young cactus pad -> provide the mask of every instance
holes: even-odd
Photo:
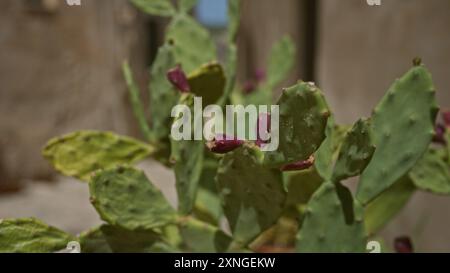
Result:
[[[174,17],[167,30],[166,36],[166,40],[171,42],[174,46],[175,59],[180,63],[185,71],[189,74],[194,70],[203,64],[216,60],[216,49],[213,41],[208,31],[196,22],[193,18],[186,14],[179,14]]]
[[[392,185],[400,178],[409,171],[426,151],[434,134],[434,127],[437,109],[435,98],[435,92],[430,73],[421,65],[413,68],[400,79],[394,83],[373,112],[372,121],[376,149],[370,163],[362,173],[356,197],[362,204],[366,204]]]
[[[370,125],[370,120],[364,120],[360,119],[347,134],[341,146],[338,158],[334,168],[333,181],[337,182],[360,174],[365,168],[369,162],[375,150],[372,133]]]
[[[286,194],[282,180],[281,172],[275,169],[265,168],[260,162],[262,156],[257,148],[243,147],[225,155],[221,162],[217,174],[217,180],[218,186],[222,200],[224,212],[230,224],[234,240],[245,245],[265,230],[275,223],[281,214],[286,198]]]
[[[150,103],[152,139],[154,143],[168,146],[168,137],[169,133],[170,134],[171,114],[172,107],[177,104],[179,96],[179,91],[175,90],[166,77],[166,73],[171,69],[176,66],[176,62],[173,51],[174,50],[172,44],[167,43],[159,48],[157,55],[152,67],[150,75]],[[167,151],[169,147],[164,147]]]
[[[325,138],[325,131],[330,112],[322,93],[313,83],[300,82],[295,86],[285,89],[278,102],[280,109],[279,148],[275,151],[265,153],[264,163],[271,166],[280,167],[284,165],[308,159],[319,147]]]
[[[184,140],[176,141],[171,138],[171,155],[170,160],[173,165],[174,163],[174,169],[176,180],[176,186],[179,202],[178,207],[181,214],[189,214],[192,210],[194,206],[198,188],[203,168],[204,149],[204,143],[201,141],[196,141]],[[193,94],[183,94],[180,98],[179,104],[187,106],[192,111],[194,104],[194,98]],[[185,118],[184,115],[180,117],[175,117],[174,121]]]
[[[226,79],[221,65],[215,62],[211,62],[203,65],[199,68],[189,74],[188,81],[192,91],[197,97],[202,97],[203,105],[207,106],[208,105],[217,103],[220,98],[222,97],[226,83]]]

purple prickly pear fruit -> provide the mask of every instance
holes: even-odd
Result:
[[[225,135],[217,135],[214,140],[207,142],[206,146],[211,152],[219,154],[224,154],[232,151],[240,147],[244,144],[244,141],[240,140],[237,139],[237,138]]]
[[[311,155],[307,160],[301,161],[283,166],[281,169],[283,171],[297,171],[309,169],[310,167],[314,165],[315,159],[313,155]]]
[[[450,127],[450,111],[446,111],[442,112],[442,118],[446,127]]]
[[[269,141],[268,139],[264,140],[266,137],[263,135],[262,136],[260,130],[263,130],[263,134],[270,132],[271,130],[271,123],[270,114],[266,113],[260,113],[258,117],[257,126],[256,131],[257,129],[257,139],[255,143],[258,147],[262,147],[261,146]]]
[[[190,91],[190,87],[186,75],[179,64],[176,67],[172,69],[167,72],[167,78],[171,83],[176,88],[183,93],[191,92]]]
[[[414,252],[413,247],[413,245],[410,238],[406,236],[403,236],[395,238],[394,245],[395,251],[398,253],[412,253]]]
[[[445,141],[444,135],[446,130],[445,126],[441,124],[437,124],[435,130],[435,135],[433,137],[433,142],[442,144],[446,144],[446,139]]]

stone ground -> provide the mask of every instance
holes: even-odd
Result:
[[[54,183],[41,183],[33,181],[29,181],[27,188],[19,193],[0,195],[0,218],[35,217],[62,229],[75,234],[94,226],[98,225],[102,222],[89,202],[89,194],[87,185],[70,178],[58,177]],[[441,212],[447,212],[450,205],[450,198],[433,196],[423,193],[417,193],[396,219],[384,229],[383,236],[389,246],[395,237],[407,234],[412,236],[419,252],[450,252],[450,237],[449,228],[446,224],[450,215]],[[174,177],[171,171],[152,161],[146,161],[137,167],[144,169],[151,181],[159,187],[172,204],[176,207],[176,193],[174,185]]]

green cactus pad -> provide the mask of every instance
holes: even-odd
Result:
[[[55,169],[65,175],[75,177],[87,182],[91,174],[98,169],[110,168],[122,164],[133,164],[151,155],[155,151],[152,146],[128,137],[120,136],[110,132],[88,131],[80,131],[50,140],[43,150],[43,156],[53,165]]]
[[[383,228],[394,216],[398,214],[401,210],[411,198],[416,189],[409,177],[407,175],[396,182],[396,183],[368,204],[365,210],[365,226],[367,234],[371,235],[375,234]]]
[[[422,66],[416,66],[393,84],[378,106],[373,110],[372,121],[374,136],[374,142],[377,148],[370,162],[361,176],[356,198],[364,205],[368,203],[394,183],[410,170],[426,151],[434,133],[434,127],[437,109],[435,98],[435,91],[430,73]]]
[[[236,44],[236,40],[238,31],[240,24],[240,0],[229,0],[228,3],[228,50],[225,65],[225,72],[227,80],[223,95],[218,104],[224,107],[225,105],[230,103],[232,93],[235,87],[236,81],[237,62],[238,52]]]
[[[197,4],[198,0],[178,0],[178,5],[180,12],[185,13],[187,13]]]
[[[173,6],[170,2],[169,0],[131,0],[132,3],[141,10],[151,15],[162,16],[173,16],[176,12]]]
[[[312,83],[301,82],[290,88],[284,90],[278,102],[280,108],[279,133],[279,146],[277,150],[265,153],[264,163],[271,166],[278,167],[283,165],[308,159],[319,147],[325,138],[325,131],[330,113],[326,102],[321,91]]]
[[[143,172],[130,167],[121,167],[98,172],[92,179],[89,185],[91,198],[91,202],[103,220],[112,225],[121,227],[130,230],[147,230],[163,226],[175,221],[176,217],[175,210],[172,208],[163,195],[147,178]]]
[[[134,115],[137,120],[142,133],[146,139],[146,140],[151,141],[151,131],[145,114],[144,107],[141,100],[139,87],[135,81],[133,77],[131,69],[128,62],[124,62],[122,69],[128,88],[131,105],[133,109]]]
[[[276,43],[272,48],[268,64],[267,79],[267,83],[271,90],[274,88],[285,79],[291,70],[294,65],[295,57],[296,54],[295,45],[291,38],[288,36],[284,36],[281,40]]]
[[[317,171],[323,179],[327,180],[331,180],[331,176],[333,173],[333,163],[337,156],[334,148],[336,140],[336,134],[334,117],[332,114],[328,119],[327,126],[325,130],[325,139],[322,143],[319,148],[314,155],[314,166],[317,170]]]
[[[223,95],[226,83],[226,79],[221,65],[215,62],[214,62],[203,65],[188,75],[188,81],[191,88],[191,92],[195,94],[198,97],[202,97],[203,107],[211,104],[216,104]]]
[[[109,245],[105,236],[101,230],[101,226],[97,227],[96,227],[84,232],[79,235],[79,240],[81,248],[81,252],[84,253],[112,253],[112,251]]]
[[[204,148],[203,142],[199,141],[183,141],[183,140],[176,144],[178,156],[174,157],[175,152],[172,153],[172,159],[176,157],[174,167],[179,204],[178,210],[183,214],[187,214],[191,212],[194,206],[202,171]]]
[[[322,178],[327,181],[331,180],[333,172],[333,164],[337,158],[339,153],[340,147],[347,132],[349,128],[342,126],[337,126],[335,123],[334,118],[332,115],[328,120],[327,126],[325,131],[326,137],[319,148],[314,155],[315,159],[315,167],[317,171]]]
[[[308,205],[302,227],[297,236],[296,250],[303,253],[307,252],[332,253],[361,253],[365,252],[366,242],[366,237],[364,229],[362,208],[355,201],[355,220],[351,225],[347,224],[343,211],[341,202],[336,191],[335,184],[328,182],[323,184],[319,190],[313,195]]]
[[[132,231],[109,225],[104,225],[101,227],[101,231],[104,235],[108,243],[114,253],[151,253],[155,252],[160,253],[164,253],[179,252],[179,250],[167,243],[160,234],[150,230]]]
[[[150,104],[152,141],[158,149],[156,156],[156,159],[166,164],[170,155],[170,147],[169,138],[171,121],[172,121],[171,113],[173,106],[177,104],[180,95],[179,91],[175,90],[171,84],[167,79],[166,73],[177,65],[173,51],[173,46],[167,42],[166,44],[159,48],[156,58],[151,69],[149,90]]]
[[[272,104],[273,98],[273,91],[288,75],[294,64],[295,56],[296,53],[294,44],[292,40],[289,36],[285,36],[279,41],[273,45],[269,58],[267,66],[268,66],[267,80],[251,93],[243,97],[245,104],[266,105]]]
[[[194,208],[193,215],[198,219],[213,225],[219,225],[221,217],[223,214],[223,212],[221,204],[221,200],[216,192],[212,192],[207,189],[200,187],[198,190]]]
[[[211,225],[195,219],[190,217],[182,221],[179,225],[181,235],[183,239],[183,250],[190,253],[221,253],[226,252],[232,240],[232,239],[217,227]]]
[[[349,188],[348,188],[339,182],[335,182],[336,192],[341,203],[346,223],[349,225],[353,224],[355,220],[354,203],[353,195],[352,194]]]
[[[68,243],[76,240],[75,237],[56,228],[47,225],[39,220],[32,218],[25,218],[23,219],[0,219],[0,253],[50,253],[59,251],[65,249]]]
[[[196,218],[214,225],[218,225],[220,220],[223,213],[220,199],[215,179],[219,165],[220,158],[215,154],[211,153],[209,150],[205,149],[204,161],[200,180],[199,184],[200,184],[195,202],[194,214],[193,214]]]
[[[203,168],[203,160],[205,147],[203,141],[183,140],[177,141],[171,138],[171,155],[170,160],[173,165],[174,163],[174,168],[176,180],[176,186],[178,197],[178,209],[181,214],[190,214],[194,206],[198,188]],[[193,111],[194,98],[193,94],[189,93],[180,97],[179,105],[186,105]],[[181,116],[175,117],[174,121],[184,117]]]
[[[305,170],[293,172],[283,172],[284,183],[288,193],[287,197],[286,206],[290,213],[295,213],[298,215],[300,207],[307,204],[314,193],[320,187],[323,182],[323,180],[314,168]]]
[[[189,74],[203,64],[216,60],[216,50],[215,45],[208,31],[195,21],[193,18],[186,14],[179,14],[174,17],[167,30],[166,35],[166,39],[174,44],[174,52],[176,61],[181,64],[183,69]]]
[[[286,193],[284,189],[281,174],[279,170],[265,168],[260,162],[262,156],[257,149],[246,147],[242,147],[234,151],[225,155],[220,164],[217,175],[218,186],[223,204],[224,213],[227,218],[232,230],[234,240],[245,245],[265,230],[275,223],[282,212],[286,199]]]
[[[426,154],[422,157],[412,169],[409,173],[411,179],[415,186],[419,189],[433,193],[446,195],[450,194],[450,172],[448,164],[443,160],[436,150],[430,148]]]
[[[347,134],[341,146],[338,158],[335,165],[333,175],[332,181],[337,182],[355,176],[360,175],[370,161],[375,150],[375,147],[373,143],[373,136],[369,120],[364,120],[360,119]]]
[[[233,93],[236,83],[237,60],[237,48],[235,44],[230,44],[228,50],[228,54],[225,66],[226,79],[227,79],[223,95],[220,99],[218,103],[220,105],[223,107],[228,104],[241,104],[239,103],[235,103],[231,101],[232,99],[231,95],[236,95],[239,93]]]
[[[241,10],[240,6],[241,4],[241,0],[228,0],[228,29],[227,27],[228,33],[228,40],[230,44],[234,44],[234,42],[236,38],[240,24],[240,16]]]

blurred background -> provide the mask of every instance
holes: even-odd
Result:
[[[112,130],[125,135],[140,136],[129,105],[121,67],[122,60],[129,59],[143,90],[146,90],[148,68],[162,39],[166,20],[142,15],[125,0],[82,0],[82,6],[67,6],[64,0],[0,0],[0,218],[36,216],[51,224],[75,233],[96,225],[100,220],[88,201],[87,185],[57,175],[41,156],[40,149],[52,137],[80,129]],[[351,123],[361,116],[367,116],[393,81],[411,67],[413,57],[420,56],[431,71],[438,91],[439,104],[443,109],[450,108],[450,38],[448,30],[450,23],[450,0],[382,0],[382,6],[372,7],[363,0],[242,0],[242,23],[239,34],[239,81],[244,82],[265,66],[272,44],[286,34],[290,34],[297,46],[296,66],[290,77],[283,85],[287,87],[299,79],[314,81],[322,88],[340,123]],[[434,196],[417,192],[413,199],[394,222],[385,228],[382,235],[389,244],[396,235],[413,235],[418,251],[450,252],[450,198]],[[220,51],[227,21],[226,12],[226,0],[201,0],[195,10],[195,16],[214,33]],[[151,180],[158,184],[171,200],[175,201],[174,178],[171,172],[156,163],[149,161],[141,165]]]

